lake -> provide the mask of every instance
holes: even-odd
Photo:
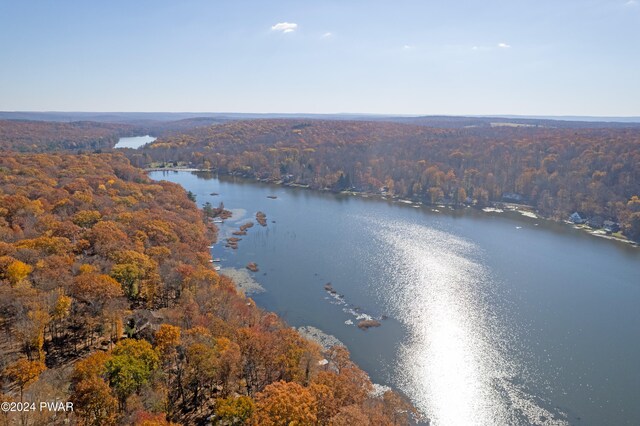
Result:
[[[113,148],[128,148],[137,149],[143,146],[156,140],[157,138],[147,135],[143,136],[127,137],[121,137]]]
[[[345,342],[355,360],[375,381],[401,390],[437,425],[639,425],[640,417],[640,249],[621,243],[597,238],[566,225],[510,213],[487,213],[468,208],[463,211],[424,207],[250,182],[245,180],[182,172],[152,172],[149,177],[176,182],[195,194],[200,205],[209,200],[216,207],[221,200],[235,215],[221,226],[220,239],[211,254],[222,259],[223,268],[242,268],[252,260],[261,270],[252,275],[267,291],[251,295],[260,306],[277,313],[294,326],[313,325]],[[254,219],[258,210],[267,214],[267,227],[253,226],[239,243],[238,250],[225,249],[223,239],[244,222]],[[366,318],[380,319],[381,327],[361,330],[355,324]],[[328,282],[340,296],[330,294],[324,287]]]

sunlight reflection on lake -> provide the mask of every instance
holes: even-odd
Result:
[[[403,344],[396,369],[403,391],[419,398],[419,406],[426,408],[431,415],[433,424],[454,425],[541,424],[566,424],[564,413],[551,412],[535,403],[522,389],[512,391],[513,380],[523,368],[517,357],[516,348],[504,348],[509,342],[496,318],[497,312],[490,311],[484,299],[492,296],[491,279],[484,265],[473,260],[473,253],[481,250],[471,243],[452,235],[425,227],[405,224],[393,226],[380,222],[374,223],[379,239],[392,246],[391,255],[378,259],[395,279],[389,281],[389,287],[382,289],[401,320],[409,326],[411,339]]]

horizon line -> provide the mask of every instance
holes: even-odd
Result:
[[[426,117],[453,117],[486,118],[496,117],[501,118],[549,118],[553,117],[562,118],[606,118],[629,119],[640,119],[640,115],[608,115],[586,114],[530,114],[508,113],[461,114],[441,113],[389,113],[367,112],[248,112],[226,111],[157,111],[131,110],[127,111],[109,110],[35,110],[0,110],[0,114],[16,114],[20,113],[35,114],[41,113],[66,114],[208,114],[223,115],[227,114],[240,115],[315,115],[319,116],[328,115],[378,116],[385,117],[409,117],[413,118]]]

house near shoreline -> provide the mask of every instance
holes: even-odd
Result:
[[[517,193],[503,193],[502,196],[502,201],[512,203],[520,204],[524,202],[526,198],[522,195]]]
[[[588,219],[586,223],[589,227],[597,229],[603,228],[604,224],[604,218],[601,216],[597,215]]]
[[[608,233],[612,233],[619,232],[621,228],[619,223],[612,220],[605,220],[602,216],[596,215],[592,217],[588,218],[584,213],[576,211],[569,216],[569,221],[575,224],[585,224],[590,227],[596,229],[602,229]]]
[[[613,233],[618,232],[620,231],[620,227],[619,223],[609,220],[605,220],[603,223],[603,229],[608,233]]]
[[[575,224],[583,224],[587,222],[587,218],[585,214],[577,211],[575,212],[569,216],[569,221]]]

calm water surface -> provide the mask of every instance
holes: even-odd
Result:
[[[115,148],[131,148],[136,149],[142,146],[152,142],[156,140],[156,138],[148,135],[144,136],[128,137],[121,137],[114,147]]]
[[[228,250],[218,243],[212,255],[222,258],[223,267],[244,267],[249,260],[257,262],[261,270],[254,275],[267,291],[253,296],[258,304],[281,315],[293,326],[312,325],[340,338],[349,348],[355,361],[369,373],[374,381],[399,388],[438,425],[640,425],[640,249],[590,236],[569,226],[511,214],[489,214],[468,209],[463,212],[437,211],[395,203],[202,176],[184,172],[153,172],[150,177],[176,182],[196,194],[199,204],[223,202],[235,215],[222,226],[221,239],[262,210],[267,215],[268,227],[253,226],[243,238],[237,251]],[[381,327],[364,331],[355,326],[360,318],[383,318]],[[333,298],[322,287],[329,281],[342,298]]]

